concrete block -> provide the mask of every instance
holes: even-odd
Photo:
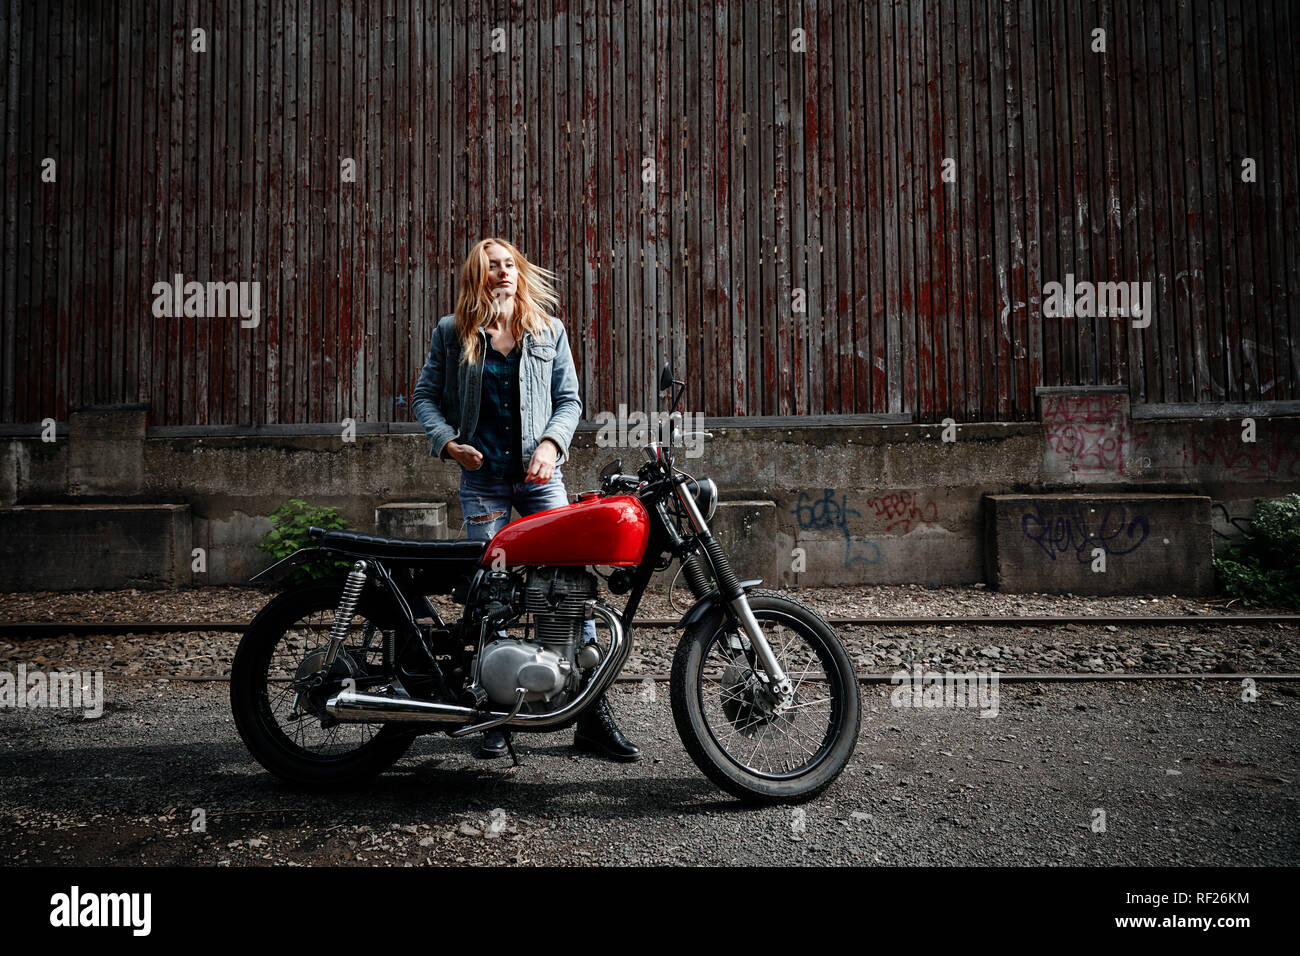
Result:
[[[4,591],[174,587],[191,585],[191,513],[188,505],[89,504],[85,505],[22,505],[0,509],[0,586]]]
[[[205,548],[206,574],[193,574],[193,582],[214,585],[245,585],[250,577],[273,562],[273,557],[258,546],[262,536],[273,527],[270,518],[264,515],[249,515],[239,510],[221,518],[194,516],[195,546]]]
[[[27,442],[12,440],[8,441],[0,441],[0,505],[10,505],[16,503],[24,475],[27,470]]]
[[[33,425],[21,432],[8,436],[4,435],[5,426],[0,426],[0,506],[63,500],[68,494],[68,479],[70,460],[67,426],[58,429],[53,442],[42,441],[39,435],[45,430],[38,425]],[[7,426],[13,430],[24,426]]]
[[[1257,498],[1230,500],[1215,500],[1212,505],[1212,527],[1214,535],[1214,546],[1216,554],[1240,542],[1245,532],[1251,527],[1257,506]]]
[[[766,586],[775,586],[780,572],[780,555],[777,548],[776,521],[776,508],[772,501],[756,500],[720,501],[710,528],[729,559],[739,579],[762,578]],[[685,576],[679,582],[679,586],[685,586]]]
[[[447,506],[445,502],[390,502],[378,506],[374,513],[375,533],[382,536],[418,540],[446,540],[451,538],[448,523]]]
[[[823,488],[811,489],[784,503],[782,510],[791,517],[795,534],[779,533],[779,550],[784,556],[782,585],[806,585],[922,583],[927,584],[969,583],[982,580],[981,537],[976,520],[980,505],[978,489],[948,489],[926,488],[899,490]],[[793,548],[803,549],[804,571],[795,575],[789,558]]]
[[[1137,441],[1132,430],[1129,395],[1126,388],[1110,386],[1037,388],[1044,430],[1043,473],[1054,480],[1075,483],[1105,483],[1122,480],[1137,467],[1140,459],[1136,458]]]
[[[148,414],[148,405],[133,405],[93,407],[73,410],[69,416],[69,491],[75,495],[97,495],[104,494],[127,495],[139,493],[144,485],[144,451]]]
[[[1213,591],[1211,502],[1209,497],[1190,495],[1125,494],[986,495],[986,569],[988,583],[1000,590],[1090,594],[1123,594],[1146,593],[1205,594]]]

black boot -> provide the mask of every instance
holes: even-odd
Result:
[[[484,732],[478,753],[480,757],[490,758],[504,755],[508,750],[507,736],[508,732],[498,728]]]
[[[580,750],[603,754],[614,760],[627,762],[639,760],[640,750],[624,737],[616,723],[606,698],[603,694],[599,701],[580,715],[576,725],[574,744]]]

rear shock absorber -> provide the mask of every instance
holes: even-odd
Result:
[[[322,670],[322,674],[328,674],[350,629],[356,606],[367,579],[368,564],[363,560],[358,560],[352,566],[345,581],[340,599],[330,631],[330,643]]]

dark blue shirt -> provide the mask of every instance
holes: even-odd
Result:
[[[483,470],[496,479],[522,482],[524,475],[522,459],[519,374],[522,351],[519,344],[505,357],[488,342],[484,362],[480,408],[474,444],[484,455]]]

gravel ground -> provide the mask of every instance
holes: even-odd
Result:
[[[936,670],[997,671],[1003,673],[1300,673],[1300,627],[1276,624],[1263,626],[1087,627],[1072,625],[1048,628],[948,627],[890,628],[841,626],[839,630],[860,675],[887,674],[917,664]],[[19,663],[48,669],[101,670],[110,675],[227,679],[240,634],[232,632],[189,632],[185,633],[78,637],[0,642],[0,669],[12,669]],[[680,633],[667,629],[633,630],[634,648],[622,673],[627,679],[667,675]]]
[[[861,674],[887,674],[915,664],[933,668],[1030,673],[1292,673],[1300,671],[1300,627],[1288,624],[1222,625],[1212,619],[1224,609],[1213,603],[1169,596],[1101,598],[1003,594],[978,588],[887,587],[801,589],[791,592],[827,616],[1030,615],[1204,614],[1207,622],[1166,627],[1070,624],[1043,628],[947,625],[838,627]],[[183,632],[179,633],[31,639],[0,643],[0,668],[23,662],[39,667],[92,670],[129,676],[224,679],[240,636],[237,632]],[[272,595],[250,588],[201,588],[188,590],[13,594],[0,596],[0,620],[123,620],[248,621]],[[679,633],[672,629],[634,628],[634,647],[624,674],[632,678],[668,674]],[[675,617],[662,590],[648,591],[637,618]],[[459,612],[449,601],[441,601],[440,611],[449,619]]]
[[[1204,614],[1243,613],[1240,603],[1224,598],[1192,598],[1169,595],[1110,596],[1098,597],[1030,593],[1014,594],[990,591],[980,585],[932,588],[916,585],[872,586],[865,585],[797,589],[800,599],[826,613],[842,616],[1101,615]],[[224,586],[159,590],[122,590],[67,592],[27,592],[0,594],[0,622],[103,620],[108,621],[248,621],[273,594],[260,588]],[[668,603],[666,588],[651,586],[645,594],[637,616],[655,618],[676,617],[691,601],[681,580],[673,596],[680,610],[674,611]]]
[[[643,761],[627,766],[576,756],[568,734],[518,736],[523,765],[476,760],[467,741],[422,737],[398,765],[359,792],[323,796],[295,791],[278,783],[253,762],[233,728],[224,684],[107,680],[105,715],[92,721],[60,711],[16,710],[0,719],[0,858],[7,864],[205,865],[640,864],[801,864],[1296,865],[1300,856],[1300,815],[1297,804],[1300,704],[1293,685],[1261,682],[1259,699],[1243,703],[1236,686],[1220,682],[1003,685],[999,717],[985,720],[969,709],[893,709],[886,687],[864,687],[864,723],[855,757],[826,794],[799,808],[745,809],[714,788],[692,764],[674,732],[664,684],[619,688],[613,695],[623,728],[643,747]],[[206,811],[207,832],[189,831],[194,808]],[[1098,809],[1105,811],[1105,832],[1093,830]]]
[[[517,736],[524,765],[474,759],[472,742],[422,737],[398,766],[358,793],[324,796],[293,791],[271,778],[250,758],[231,723],[225,682],[239,633],[194,632],[0,641],[0,671],[24,663],[47,670],[104,670],[106,712],[94,721],[64,711],[5,711],[0,718],[0,859],[10,864],[281,865],[566,864],[1194,864],[1296,864],[1300,844],[1295,792],[1298,690],[1295,684],[1261,682],[1259,700],[1245,704],[1235,683],[1224,682],[1002,685],[1000,717],[986,721],[970,711],[893,709],[888,687],[864,686],[864,726],[854,760],[831,791],[802,808],[747,810],[713,787],[689,760],[674,731],[664,683],[621,684],[613,693],[625,730],[644,748],[645,760],[629,767],[577,756],[567,734]],[[1096,598],[898,586],[798,590],[797,596],[828,616],[1198,614],[1205,622],[1156,627],[1108,624],[1023,627],[946,625],[839,627],[861,674],[889,674],[903,667],[1024,673],[1300,672],[1300,628],[1277,624],[1223,625],[1213,618],[1238,607],[1171,596]],[[249,620],[271,595],[253,587],[0,595],[0,620]],[[667,673],[678,636],[672,629],[640,629],[624,675],[634,680]],[[662,590],[651,590],[639,610],[644,617],[675,617]],[[188,829],[196,806],[207,811],[206,833]],[[1106,833],[1088,826],[1097,807],[1107,813]]]

